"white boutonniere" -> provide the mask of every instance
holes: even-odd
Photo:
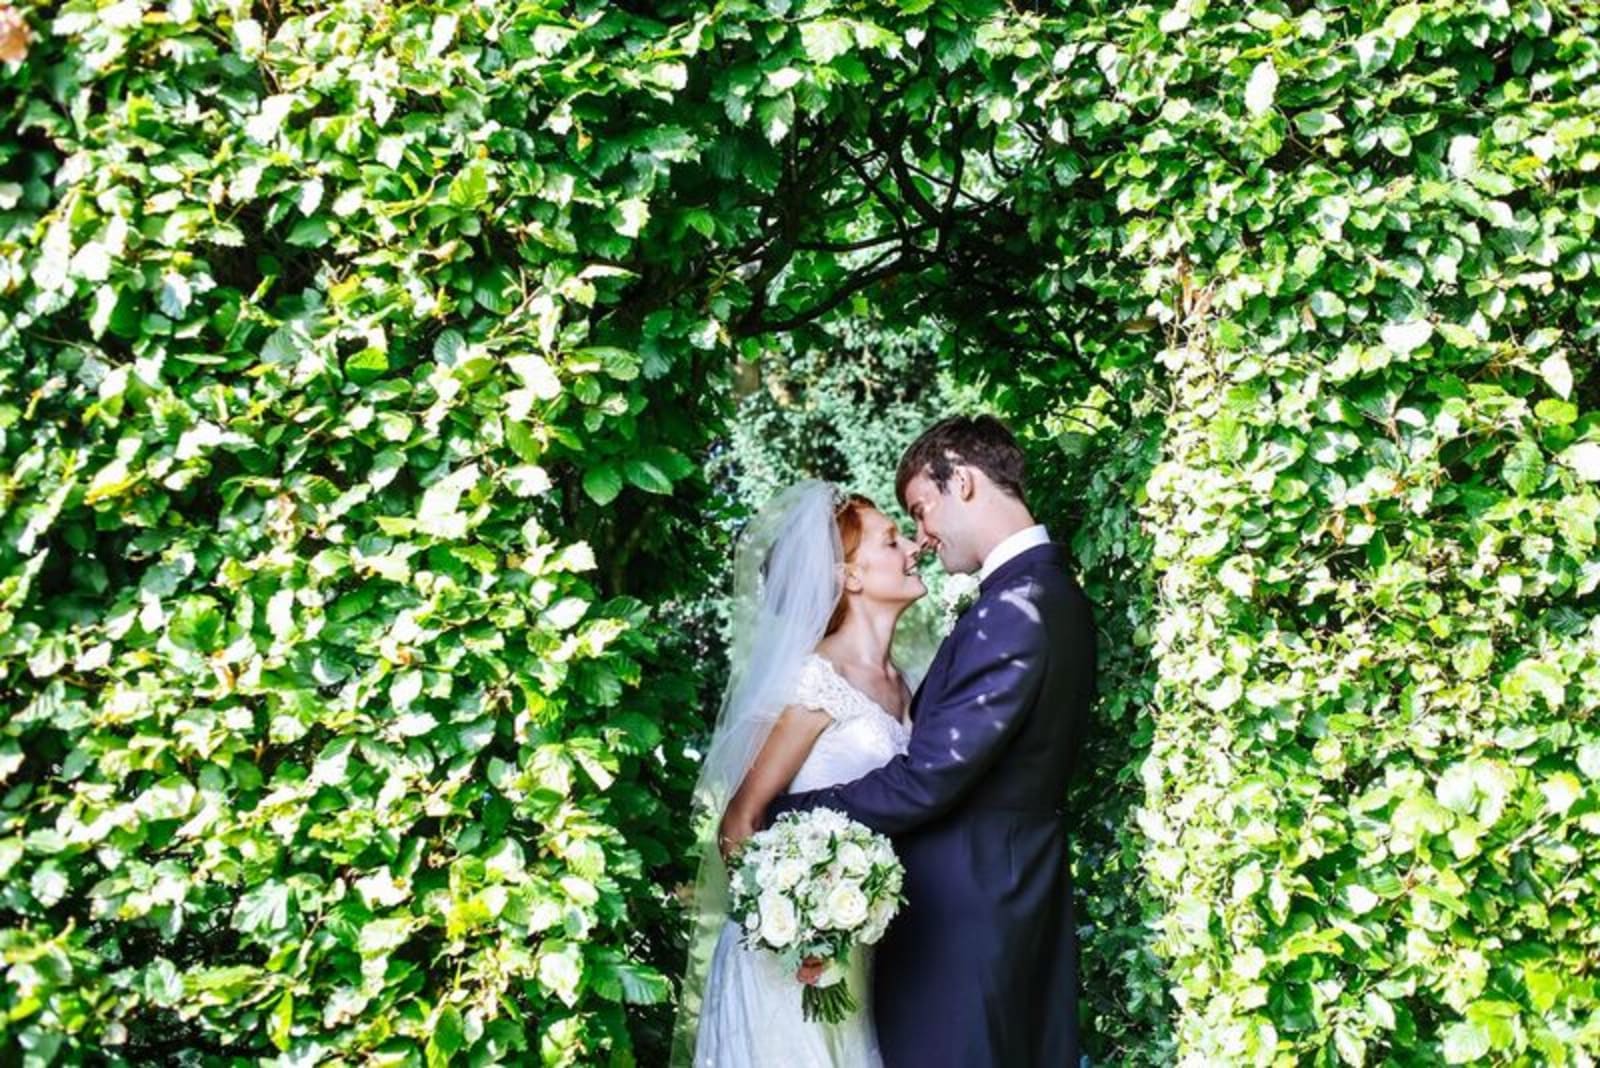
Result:
[[[949,575],[944,582],[941,597],[945,632],[951,630],[958,619],[977,598],[979,593],[979,583],[976,576],[968,574]]]

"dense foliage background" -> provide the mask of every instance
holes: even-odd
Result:
[[[1093,772],[1073,793],[1090,1025],[1097,1058],[1122,1063],[1587,1063],[1600,1049],[1596,1011],[1600,628],[1598,620],[1600,17],[1587,2],[1008,4],[979,0],[332,4],[72,0],[20,5],[0,34],[0,323],[0,790],[0,1046],[24,1062],[656,1063],[668,1025],[695,745],[719,683],[715,596],[733,528],[773,480],[811,472],[871,483],[929,410],[980,405],[1005,415],[1029,446],[1039,511],[1074,547],[1106,644]]]

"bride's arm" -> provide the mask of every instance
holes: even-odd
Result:
[[[783,711],[724,812],[719,831],[719,846],[725,858],[742,842],[759,830],[767,806],[789,786],[808,756],[816,740],[832,719],[826,712],[793,704]]]

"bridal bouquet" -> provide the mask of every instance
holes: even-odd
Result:
[[[832,810],[820,809],[799,813],[784,813],[768,828],[747,839],[733,859],[730,880],[731,916],[742,925],[745,946],[777,953],[786,967],[797,969],[806,957],[821,958],[827,964],[817,984],[802,989],[803,1018],[838,1024],[857,1008],[844,980],[852,946],[879,942],[902,902],[903,869],[888,839]]]

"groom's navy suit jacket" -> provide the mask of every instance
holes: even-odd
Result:
[[[1096,662],[1094,626],[1088,601],[1069,573],[1063,549],[1053,544],[1033,547],[1003,564],[982,582],[978,599],[958,618],[912,700],[913,729],[907,753],[850,784],[780,797],[768,812],[831,807],[892,838],[906,871],[906,905],[877,948],[873,970],[873,1006],[886,1068],[1051,1068],[1078,1065],[1077,946],[1062,801],[1089,723]]]

